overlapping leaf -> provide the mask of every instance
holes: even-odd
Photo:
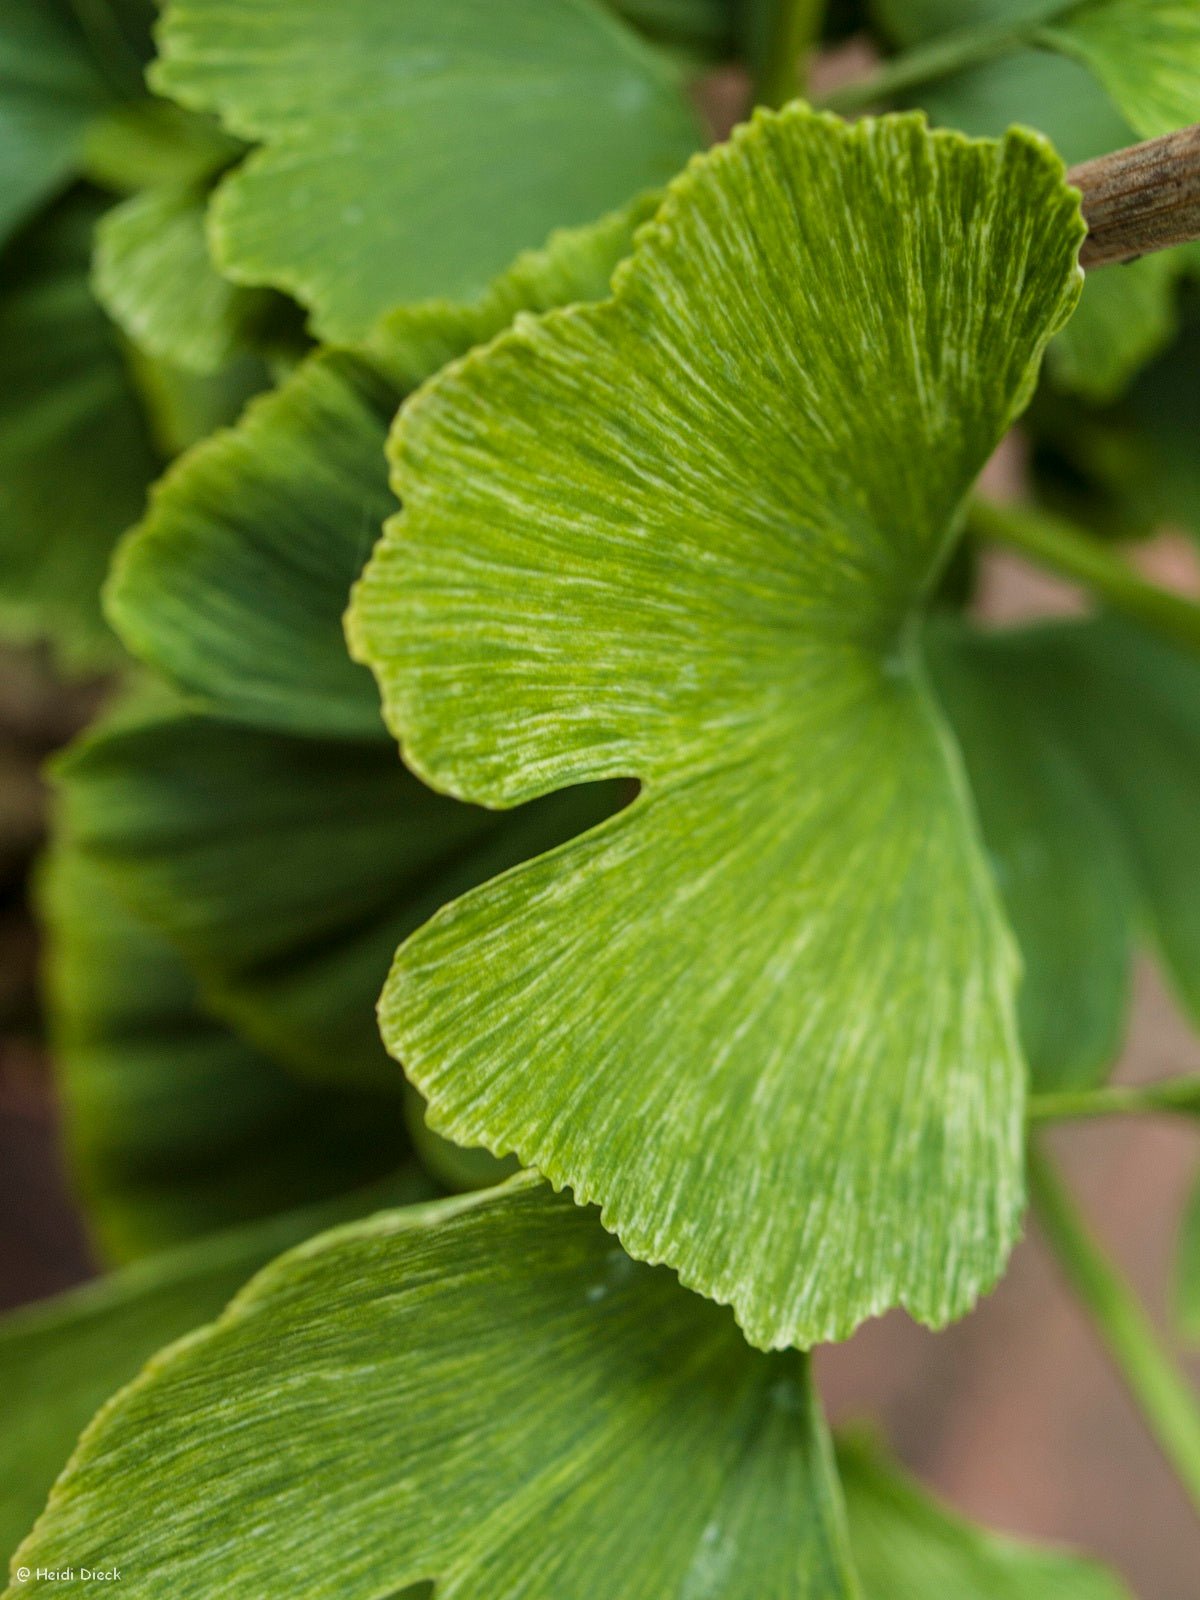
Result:
[[[205,1012],[196,985],[175,949],[129,913],[98,870],[61,841],[44,875],[42,901],[48,936],[48,979],[55,1052],[74,1173],[84,1191],[90,1225],[108,1254],[122,1260],[222,1229],[346,1192],[398,1167],[407,1145],[394,1098],[347,1089],[325,1090],[300,1083]]]
[[[113,654],[115,646],[99,614],[99,589],[116,538],[141,512],[147,485],[161,466],[111,327],[91,295],[88,280],[91,231],[99,211],[98,202],[83,196],[68,199],[26,234],[0,265],[0,617],[21,633],[52,631],[66,660],[77,665]]]
[[[402,950],[382,1005],[386,1038],[429,1101],[434,1125],[460,1142],[507,1151],[592,1200],[635,1255],[671,1262],[690,1285],[734,1305],[750,1339],[767,1345],[828,1339],[896,1301],[933,1323],[962,1311],[1001,1268],[1020,1212],[1021,1062],[1014,1043],[1014,963],[957,765],[910,648],[907,620],[947,553],[959,501],[1032,385],[1038,357],[1076,296],[1079,217],[1049,149],[1023,133],[997,147],[929,133],[914,117],[848,127],[798,109],[756,121],[678,180],[605,304],[531,320],[437,379],[404,411],[396,440],[396,487],[404,506],[357,591],[351,627],[412,763],[439,788],[502,806],[583,778],[636,774],[642,795],[611,824],[450,906]]]
[[[163,1355],[92,1425],[19,1559],[36,1575],[9,1595],[43,1592],[36,1570],[64,1563],[120,1566],[126,1596],[292,1597],[301,1570],[307,1596],[362,1600],[432,1576],[442,1597],[663,1600],[664,1595],[828,1600],[855,1595],[832,1459],[803,1358],[748,1351],[728,1314],[681,1289],[671,1274],[631,1263],[589,1213],[524,1175],[482,1196],[383,1215],[315,1239],[261,1273],[212,1329]],[[82,1593],[80,1582],[64,1580],[55,1593]]]
[[[236,428],[193,451],[155,489],[148,515],[121,548],[108,589],[108,612],[127,647],[224,715],[256,725],[305,733],[364,736],[382,733],[376,691],[367,674],[347,659],[341,620],[352,585],[395,502],[386,484],[385,435],[404,391],[454,356],[504,328],[518,311],[600,296],[653,202],[647,198],[594,226],[556,234],[544,250],[523,255],[473,309],[443,306],[397,312],[379,327],[365,357],[325,352],[306,360],[278,391],[253,405]]]
[[[80,1433],[100,1405],[136,1375],[141,1365],[159,1348],[215,1317],[247,1279],[279,1252],[334,1224],[366,1213],[372,1207],[423,1197],[423,1185],[417,1176],[405,1176],[369,1192],[241,1227],[165,1254],[75,1291],[0,1319],[0,1391],[4,1396],[4,1428],[0,1446],[0,1561],[6,1562],[41,1510],[54,1479],[66,1463]]]
[[[114,320],[147,352],[190,371],[212,373],[243,352],[269,313],[270,296],[233,285],[218,274],[210,258],[204,227],[208,193],[204,185],[160,185],[135,195],[110,211],[102,220],[97,232],[94,283],[97,295]]]
[[[126,645],[224,715],[270,728],[340,736],[372,737],[381,731],[377,697],[368,675],[347,658],[340,620],[351,586],[394,503],[387,486],[383,441],[401,396],[363,362],[328,352],[308,359],[276,392],[254,402],[235,430],[215,436],[185,457],[155,489],[147,516],[121,548],[109,586],[107,610]]]
[[[373,1008],[397,942],[450,897],[607,816],[617,800],[609,785],[559,796],[507,818],[456,804],[428,791],[404,770],[387,741],[305,739],[249,728],[168,705],[123,712],[79,742],[57,762],[66,828],[83,853],[103,870],[136,914],[170,937],[197,973],[208,1001],[266,1051],[318,1079],[375,1084],[400,1095],[403,1081],[379,1044]]]
[[[1200,10],[1192,0],[1075,0],[1056,11],[1038,31],[1038,40],[1079,59],[1092,71],[1138,134],[1147,138],[1171,132],[1200,118]]]
[[[978,634],[960,625],[939,625],[926,636],[931,675],[963,751],[994,871],[1022,954],[1021,1034],[1037,1088],[1054,1089],[1094,1083],[1112,1065],[1121,1044],[1128,1002],[1132,951],[1145,940],[1158,951],[1184,1007],[1200,1021],[1200,917],[1196,912],[1200,846],[1194,822],[1200,794],[1200,664],[1188,653],[1113,618],[1037,625],[1004,633]]]
[[[1039,46],[1082,62],[1101,84],[1123,117],[1143,137],[1152,137],[1186,125],[1200,117],[1200,15],[1191,0],[972,0],[965,6],[958,0],[873,0],[891,36],[910,48],[942,35],[967,40],[973,32],[993,38],[997,57],[1026,45]]]
[[[230,130],[262,146],[218,191],[212,223],[221,266],[242,280],[286,288],[314,310],[317,331],[338,341],[363,337],[381,315],[401,303],[477,300],[520,250],[540,245],[554,227],[584,224],[672,175],[699,142],[699,129],[674,68],[594,0],[511,0],[501,9],[486,0],[356,0],[336,10],[319,0],[195,0],[166,6],[154,84],[187,105],[217,111]]]
[[[53,0],[8,0],[0,15],[0,243],[71,179],[78,167],[88,126],[109,100],[108,91],[85,52],[70,8]]]

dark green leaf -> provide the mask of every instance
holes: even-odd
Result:
[[[79,169],[87,126],[109,101],[109,92],[87,55],[69,6],[54,0],[6,0],[0,11],[0,244],[40,206],[71,180]]]
[[[461,805],[430,792],[406,772],[388,742],[303,739],[242,727],[196,713],[153,707],[117,717],[86,737],[57,762],[67,831],[140,917],[170,936],[197,973],[209,1002],[266,1051],[320,1080],[361,1081],[392,1089],[398,1121],[403,1078],[382,1052],[373,1007],[398,941],[453,895],[582,830],[613,810],[610,786],[566,794],[508,817]]]
[[[112,328],[92,296],[88,281],[91,234],[100,206],[88,196],[71,197],[18,241],[0,266],[0,615],[7,628],[24,633],[51,633],[66,663],[80,665],[115,655],[115,645],[99,614],[99,589],[116,537],[141,513],[147,485],[160,466]]]
[[[341,341],[363,337],[381,315],[396,306],[438,300],[472,304],[520,250],[540,245],[555,226],[582,225],[672,175],[701,139],[676,71],[595,0],[409,0],[354,0],[334,9],[323,0],[266,0],[249,11],[235,0],[195,0],[166,6],[154,84],[188,106],[218,111],[229,130],[263,146],[217,193],[212,221],[220,265],[241,280],[283,287],[313,309],[320,335]]]
[[[1025,962],[1020,1004],[1022,1036],[1037,1088],[1058,1089],[1094,1083],[1112,1065],[1122,1038],[1129,991],[1131,950],[1145,933],[1158,946],[1184,1005],[1200,1020],[1200,834],[1193,823],[1200,803],[1200,662],[1131,626],[1108,619],[1046,625],[982,636],[957,625],[932,630],[927,641],[934,680],[961,744],[993,866]]]
[[[350,1090],[323,1090],[296,1080],[205,1012],[196,986],[173,948],[127,912],[102,873],[61,841],[43,877],[42,909],[48,925],[47,985],[52,1003],[53,1042],[73,1166],[84,1192],[90,1224],[109,1254],[124,1259],[347,1191],[399,1166],[407,1144],[393,1098]]]

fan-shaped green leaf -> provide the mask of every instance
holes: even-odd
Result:
[[[212,373],[242,352],[269,312],[271,297],[264,292],[239,288],[220,276],[210,260],[204,222],[208,191],[203,185],[164,185],[139,193],[108,212],[98,226],[93,280],[97,297],[128,336],[150,353],[193,372]]]
[[[172,946],[129,914],[100,871],[60,841],[43,877],[42,907],[47,921],[47,974],[55,1052],[75,1177],[82,1182],[89,1223],[110,1255],[123,1259],[347,1191],[399,1166],[407,1145],[393,1099],[360,1091],[319,1089],[295,1080],[205,1012],[195,983]]]
[[[153,71],[156,86],[189,106],[217,110],[230,130],[263,146],[217,193],[212,223],[221,265],[241,279],[286,288],[312,309],[321,335],[340,340],[362,338],[381,315],[399,304],[476,300],[520,250],[541,244],[554,227],[583,224],[672,175],[699,142],[699,128],[673,68],[594,0],[509,0],[501,9],[487,0],[357,0],[333,9],[322,0],[194,0],[167,5],[159,35],[161,58]]]
[[[275,1255],[318,1231],[379,1206],[422,1197],[425,1188],[415,1173],[323,1206],[293,1212],[190,1244],[76,1290],[0,1319],[0,1391],[4,1396],[4,1427],[0,1451],[0,1561],[6,1562],[44,1505],[53,1481],[68,1459],[80,1433],[100,1405],[137,1374],[139,1367],[159,1348],[215,1317],[244,1282]]]
[[[1100,1565],[1068,1552],[1040,1548],[997,1536],[944,1509],[859,1441],[841,1440],[836,1455],[844,1489],[854,1559],[865,1600],[1023,1600],[1130,1600],[1124,1586]]]
[[[83,853],[106,870],[114,886],[136,914],[167,934],[189,960],[210,1003],[265,1050],[320,1080],[360,1081],[393,1090],[398,1120],[403,1079],[382,1052],[373,1009],[396,943],[450,897],[607,816],[616,802],[611,786],[562,795],[507,818],[461,806],[432,793],[408,774],[386,741],[303,739],[257,730],[169,707],[123,714],[90,733],[57,762],[66,828]]]
[[[670,1273],[630,1263],[589,1213],[523,1175],[496,1191],[352,1224],[301,1247],[260,1274],[213,1328],[162,1356],[91,1427],[18,1560],[36,1570],[66,1561],[119,1566],[125,1596],[292,1598],[299,1570],[310,1600],[364,1600],[432,1575],[444,1600],[658,1600],[721,1595],[722,1600],[848,1600],[854,1593],[830,1451],[802,1357],[748,1351],[726,1313],[681,1289]],[[35,1577],[8,1595],[39,1594],[47,1585]],[[81,1594],[79,1582],[64,1581],[55,1593]]]
[[[832,1338],[896,1301],[935,1324],[965,1309],[1001,1268],[1020,1213],[1021,1063],[1014,1044],[1014,964],[955,758],[924,686],[907,622],[947,554],[962,496],[1032,386],[1037,359],[1076,297],[1079,216],[1049,148],[1023,133],[997,147],[929,133],[915,117],[848,126],[798,109],[757,119],[679,180],[604,304],[531,320],[435,380],[404,411],[395,444],[396,484],[403,506],[355,595],[354,645],[379,675],[390,721],[419,771],[447,790],[502,806],[580,779],[631,773],[644,782],[638,802],[594,834],[450,906],[402,950],[382,1005],[385,1036],[429,1101],[433,1125],[460,1142],[508,1151],[604,1209],[633,1254],[675,1265],[688,1284],[733,1304],[751,1340],[770,1345]]]
[[[23,633],[51,633],[68,664],[84,664],[115,655],[115,643],[100,617],[99,590],[115,539],[141,512],[147,485],[160,466],[112,329],[89,290],[88,271],[92,228],[100,209],[96,200],[80,195],[67,200],[20,239],[0,267],[0,614],[6,626]]]

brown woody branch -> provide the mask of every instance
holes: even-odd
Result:
[[[1200,123],[1190,127],[1078,165],[1068,172],[1069,181],[1079,189],[1088,230],[1079,259],[1085,269],[1129,261],[1162,248],[1200,238]]]

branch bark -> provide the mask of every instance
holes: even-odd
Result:
[[[1200,123],[1182,130],[1083,163],[1069,170],[1068,180],[1081,191],[1083,213],[1089,229],[1079,257],[1084,270],[1124,262],[1166,247],[1200,238]]]

